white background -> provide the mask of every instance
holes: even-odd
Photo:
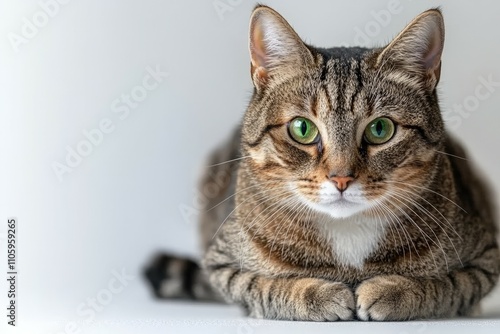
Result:
[[[176,324],[177,332],[204,331],[235,333],[248,324],[236,308],[155,303],[140,275],[142,267],[155,251],[166,250],[197,256],[196,224],[197,194],[195,187],[206,154],[228,135],[241,118],[252,91],[247,46],[248,18],[255,3],[251,1],[74,0],[64,5],[21,45],[13,48],[13,35],[21,36],[25,18],[30,21],[42,12],[39,1],[1,0],[0,5],[0,207],[1,232],[5,239],[6,217],[15,216],[19,221],[19,329],[36,328],[39,333],[60,333],[68,322],[76,321],[82,333],[136,332],[142,328],[164,332]],[[471,112],[458,118],[452,130],[466,145],[471,156],[496,190],[500,190],[499,155],[500,87],[494,87],[489,97],[479,100],[474,97],[481,76],[500,83],[500,1],[422,1],[400,0],[397,12],[378,24],[373,13],[387,10],[391,1],[272,1],[267,3],[281,12],[308,43],[320,46],[351,45],[361,42],[377,47],[389,41],[415,16],[425,9],[441,5],[445,16],[447,32],[440,88],[442,108],[456,118],[455,104],[468,105]],[[98,128],[103,119],[111,120],[114,127],[82,162],[59,180],[53,169],[54,161],[64,165],[68,147],[75,149],[85,138],[82,132]],[[112,271],[124,269],[136,277],[94,316],[96,323],[90,324],[76,312],[77,307],[106,289],[113,276]],[[111,109],[113,101],[141,86],[148,69],[157,67],[170,74],[123,120]],[[429,332],[447,327],[446,323],[374,325],[384,331]],[[487,313],[500,318],[500,293],[487,299]],[[250,326],[256,333],[288,328],[286,323],[267,323],[263,326]],[[363,330],[362,324],[315,325],[314,331],[331,328]],[[492,320],[483,320],[471,325],[487,331],[500,323]],[[6,303],[6,283],[1,279],[0,306]],[[1,240],[1,268],[5,268],[5,241]],[[311,325],[295,325],[290,328],[303,331]],[[465,330],[470,322],[464,322],[453,330]],[[4,327],[6,320],[3,310],[0,318]],[[226,3],[226,12],[215,8]]]

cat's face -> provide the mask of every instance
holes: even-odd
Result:
[[[256,89],[251,103],[245,116],[242,133],[244,153],[251,157],[245,160],[255,178],[280,201],[295,206],[301,205],[341,219],[362,212],[376,212],[393,201],[400,206],[409,205],[427,183],[435,169],[437,150],[443,138],[444,132],[434,87],[439,79],[440,59],[443,43],[443,27],[440,13],[436,11],[418,17],[386,48],[379,49],[343,48],[324,50],[305,46],[284,20],[275,12],[264,6],[256,9],[252,18],[250,44],[253,78]]]

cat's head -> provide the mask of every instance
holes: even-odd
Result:
[[[439,80],[444,37],[444,26],[441,12],[435,9],[424,12],[416,18],[387,46],[373,49],[357,48],[316,48],[305,44],[287,22],[276,11],[264,6],[258,6],[251,16],[249,43],[254,94],[244,118],[242,130],[242,154],[251,156],[244,161],[253,178],[278,199],[296,205],[300,203],[336,218],[346,217],[368,210],[387,200],[403,201],[405,197],[411,197],[428,184],[436,170],[437,152],[445,135],[437,99],[436,86]]]

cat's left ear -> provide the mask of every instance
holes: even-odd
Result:
[[[302,68],[314,62],[312,54],[294,30],[282,16],[274,10],[266,6],[260,5],[254,9],[250,20],[249,43],[249,47],[251,59],[251,75],[255,86],[258,90],[265,89],[270,83],[279,81],[294,75]]]
[[[377,66],[384,66],[388,63],[393,65],[396,71],[401,70],[406,74],[405,77],[412,81],[416,79],[418,84],[423,84],[426,89],[433,91],[438,83],[440,78],[441,66],[441,57],[444,45],[444,22],[443,17],[439,9],[431,9],[421,14],[412,21],[379,55],[377,61]]]

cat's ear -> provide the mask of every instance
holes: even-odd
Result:
[[[394,66],[396,70],[401,70],[405,73],[408,80],[417,80],[416,83],[422,85],[427,89],[433,91],[439,81],[441,68],[441,59],[444,43],[444,23],[442,15],[439,9],[431,9],[421,14],[412,21],[380,54],[377,61],[377,66],[383,66],[388,63]]]
[[[254,84],[257,89],[263,89],[273,80],[286,77],[295,73],[297,68],[313,62],[313,58],[312,54],[297,34],[282,16],[272,9],[265,6],[257,6],[253,11],[250,22],[249,43],[249,47],[251,59],[251,73]]]

